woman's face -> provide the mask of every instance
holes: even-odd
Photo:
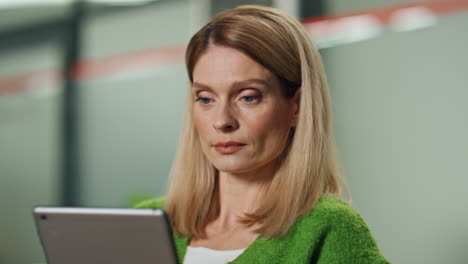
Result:
[[[235,173],[248,172],[274,163],[284,150],[287,142],[290,129],[295,123],[298,105],[296,104],[297,98],[287,99],[282,95],[278,80],[271,72],[243,53],[235,49],[222,46],[212,45],[199,59],[194,68],[192,91],[194,101],[193,112],[193,118],[195,126],[198,132],[203,152],[211,163],[220,171]]]

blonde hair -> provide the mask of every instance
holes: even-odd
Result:
[[[331,123],[331,111],[329,91],[320,55],[309,39],[301,24],[295,19],[273,8],[258,6],[242,6],[220,13],[191,38],[186,53],[186,63],[190,81],[193,82],[193,69],[200,56],[212,45],[221,45],[231,47],[243,52],[268,69],[279,79],[285,96],[290,97],[300,88],[300,105],[297,125],[283,154],[281,163],[262,201],[262,205],[255,211],[245,215],[240,221],[247,225],[260,223],[260,227],[256,231],[266,238],[284,235],[298,218],[313,209],[320,197],[324,195],[340,195],[342,184],[337,160],[335,156],[334,138]],[[170,217],[172,226],[177,235],[203,237],[206,225],[219,214],[219,203],[217,189],[217,171],[203,154],[197,133],[192,118],[193,100],[188,92],[183,126],[178,149],[171,173],[171,183],[165,208]]]

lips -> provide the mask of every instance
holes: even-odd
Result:
[[[226,142],[219,142],[214,145],[215,148],[219,153],[224,154],[231,154],[239,150],[244,146],[247,145],[242,143],[233,141],[230,141]]]

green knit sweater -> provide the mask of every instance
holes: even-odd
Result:
[[[335,196],[323,196],[311,212],[299,218],[284,237],[263,240],[260,235],[243,253],[230,263],[237,264],[287,264],[291,263],[348,264],[374,264],[389,263],[380,252],[366,224],[358,212],[347,203]],[[183,263],[189,239],[185,237],[174,236],[177,253],[180,263]],[[139,208],[163,208],[165,198],[159,198],[142,202],[135,207]]]

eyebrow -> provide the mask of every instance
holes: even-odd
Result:
[[[242,80],[244,81],[239,81],[233,82],[235,83],[230,86],[234,87],[238,87],[246,85],[252,83],[256,83],[261,84],[267,87],[271,85],[270,84],[267,80],[255,78],[250,78],[252,79]],[[197,82],[193,82],[192,85],[192,87],[194,87],[209,90],[211,91],[212,90],[210,86]]]

